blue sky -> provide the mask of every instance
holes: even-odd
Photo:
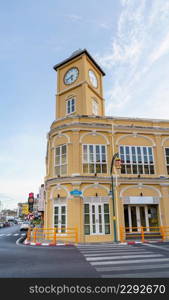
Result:
[[[168,82],[169,74],[169,0],[88,0],[84,1],[52,0],[47,1],[43,0],[19,0],[11,1],[7,0],[0,3],[0,62],[1,70],[0,75],[1,113],[0,124],[1,128],[0,135],[0,199],[5,207],[15,207],[17,202],[25,202],[29,192],[38,193],[38,189],[45,175],[46,135],[55,116],[56,73],[53,69],[54,65],[69,56],[74,50],[87,48],[107,74],[104,79],[104,94],[106,101],[106,115],[169,119],[169,86]]]

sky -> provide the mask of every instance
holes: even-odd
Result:
[[[35,0],[17,0],[13,1],[9,0],[4,1],[0,0],[0,64],[1,68],[0,77],[0,168],[0,200],[4,208],[16,208],[18,203],[27,201],[29,191],[38,194],[39,187],[44,181],[45,172],[46,136],[55,117],[56,72],[53,70],[53,66],[71,55],[73,51],[86,48],[107,74],[104,78],[104,96],[106,100],[106,115],[111,116],[139,117],[148,118],[169,119],[169,0],[87,0],[83,1],[75,0]]]

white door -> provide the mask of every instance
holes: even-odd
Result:
[[[64,233],[66,230],[66,224],[67,226],[66,217],[66,205],[55,205],[54,208],[54,227],[58,228],[57,229],[57,232],[60,233]]]
[[[90,234],[95,234],[99,235],[104,234],[108,234],[110,233],[110,229],[109,210],[109,205],[107,204],[90,204]]]

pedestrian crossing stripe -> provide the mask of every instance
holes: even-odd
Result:
[[[21,234],[17,233],[13,234],[11,233],[7,233],[9,234],[0,234],[0,238],[1,237],[9,236],[7,237],[12,236],[19,236],[17,235],[25,236],[27,234],[23,233]]]
[[[156,274],[156,272],[142,273],[127,273],[126,275],[126,273],[115,275],[116,274],[106,275],[101,275],[102,278],[118,278],[116,277],[121,278],[147,278],[145,277],[152,278],[157,278],[157,274],[158,274],[158,278],[168,278],[169,274],[169,272],[167,271],[163,272],[165,271],[161,271]]]
[[[86,260],[89,261],[96,261],[111,260],[109,259],[114,260],[121,259],[136,258],[140,258],[155,257],[161,257],[164,255],[160,254],[152,254],[148,255],[150,254],[140,255],[138,252],[138,255],[128,255],[118,256],[102,257],[104,256],[100,257],[87,257]]]
[[[89,264],[98,272],[101,278],[118,278],[149,277],[161,277],[161,274],[164,274],[164,277],[169,277],[169,258],[163,253],[158,253],[153,251],[153,248],[159,248],[159,250],[163,248],[158,246],[146,248],[142,246],[137,245],[133,245],[107,244],[99,244],[95,245],[89,244],[84,245],[78,245],[77,247],[80,252],[84,257]]]
[[[129,269],[129,267],[127,266],[115,266],[111,267],[96,267],[96,270],[99,272],[107,272],[114,271],[112,272],[117,271],[128,271]],[[153,264],[151,264],[147,266],[147,270],[150,269],[150,270],[152,269],[165,268],[169,268],[169,264],[164,263],[164,264],[157,265]],[[130,266],[130,270],[143,270],[141,269],[145,270],[145,265],[139,265],[137,266]]]
[[[101,255],[102,254],[102,256],[107,256],[108,258],[111,254],[112,256],[112,252],[107,252],[103,253],[102,251],[102,253],[98,253],[92,254],[94,253],[90,254],[92,253],[88,254],[84,254],[84,253],[82,254],[86,257],[96,257]],[[132,255],[139,254],[137,250],[137,253],[136,251],[132,251],[128,252],[123,251],[122,253],[117,252],[113,252],[113,255],[118,255],[118,257],[122,258],[121,254],[122,255],[124,254],[128,255]],[[145,254],[150,254],[153,252],[147,251],[145,252],[141,251]]]
[[[169,258],[159,258],[161,259],[155,258],[157,259],[148,259],[132,260],[120,261],[121,264],[130,264],[145,263],[147,264],[149,262],[162,262],[169,261]],[[113,261],[103,262],[99,261],[101,262],[91,262],[91,265],[113,265],[117,264],[115,265],[119,264],[119,261]],[[146,264],[145,267],[147,266]]]

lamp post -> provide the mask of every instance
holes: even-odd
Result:
[[[116,168],[119,169],[121,168],[121,161],[119,157],[119,154],[117,153],[115,153],[112,158],[110,172],[111,177],[112,193],[112,197],[113,213],[113,221],[114,237],[114,242],[117,242],[117,233],[116,218],[115,203],[114,190],[113,173],[112,174],[113,170],[114,162],[116,162]]]

